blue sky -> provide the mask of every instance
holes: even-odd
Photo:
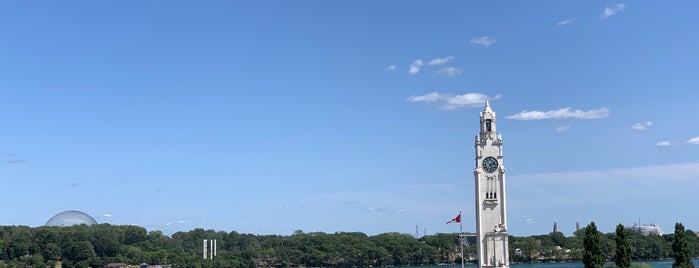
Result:
[[[699,24],[695,12],[699,7],[695,1],[652,2],[572,1],[211,1],[202,4],[185,1],[77,1],[67,4],[51,1],[0,2],[0,123],[0,174],[4,204],[0,224],[41,226],[53,215],[64,210],[82,210],[109,224],[136,224],[166,233],[201,228],[261,234],[290,234],[295,230],[333,232],[342,231],[414,233],[417,223],[421,233],[456,232],[459,226],[444,224],[463,209],[464,230],[474,231],[473,139],[478,130],[478,114],[488,98],[498,117],[498,130],[502,132],[507,171],[509,231],[516,235],[545,234],[557,221],[559,229],[570,236],[576,225],[595,221],[603,232],[611,232],[616,224],[657,223],[668,232],[678,220],[690,229],[699,229],[699,216],[694,212],[699,186],[699,74]]]

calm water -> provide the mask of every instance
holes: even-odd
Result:
[[[512,264],[510,268],[582,268],[584,264],[580,263],[573,262],[571,263],[547,263],[525,264]],[[653,268],[671,268],[674,260],[670,259],[671,260],[651,261],[645,261],[640,263],[645,263],[649,264]],[[426,267],[435,268],[460,268],[460,265],[453,265],[448,266],[420,266],[423,268],[428,268]],[[694,266],[699,268],[699,259],[693,259]],[[477,266],[475,265],[471,264],[466,266],[466,268],[473,268]],[[607,265],[612,265],[615,263],[611,262]]]

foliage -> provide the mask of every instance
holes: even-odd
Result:
[[[233,231],[229,233],[198,228],[187,232],[178,232],[168,236],[159,231],[148,232],[145,228],[134,226],[115,226],[106,224],[88,226],[52,227],[0,226],[0,267],[53,267],[58,261],[65,267],[101,267],[108,263],[120,262],[132,264],[148,263],[153,264],[167,264],[173,267],[233,267],[240,268],[269,267],[358,267],[381,266],[411,266],[461,263],[459,234],[433,234],[416,239],[412,235],[397,233],[387,233],[370,236],[360,232],[345,232],[329,233],[317,232],[305,233],[299,230],[288,236],[244,234]],[[580,261],[584,256],[584,245],[589,243],[587,228],[568,238],[560,232],[524,237],[509,236],[511,262]],[[644,236],[635,232],[624,232],[631,248],[630,257],[635,260],[657,259],[670,257],[677,234]],[[602,235],[594,228],[599,247],[598,256],[610,260],[617,256],[614,233]],[[202,260],[202,239],[217,239],[217,256],[212,260]],[[684,234],[689,256],[698,256],[699,241],[692,231],[686,230]],[[464,252],[466,257],[475,257],[475,245],[465,245]]]
[[[583,258],[584,268],[599,268],[603,267],[605,259],[602,250],[602,245],[600,239],[600,234],[598,231],[594,222],[592,222],[585,228],[585,232],[583,242],[584,249]]]
[[[689,246],[687,241],[685,229],[683,225],[679,222],[675,224],[675,228],[674,237],[672,245],[673,254],[675,261],[673,264],[673,268],[694,268],[694,264],[691,262],[691,258]]]
[[[631,264],[631,255],[632,250],[628,240],[627,239],[626,230],[622,224],[617,225],[615,233],[616,251],[615,263],[618,268],[629,268]]]

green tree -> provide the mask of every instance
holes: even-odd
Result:
[[[584,250],[583,255],[583,262],[585,268],[599,268],[603,267],[605,259],[603,254],[602,249],[600,238],[600,234],[598,231],[594,222],[591,222],[585,229],[583,241],[583,246]]]
[[[632,253],[631,251],[631,247],[627,238],[626,230],[622,224],[618,224],[616,228],[616,235],[615,239],[616,245],[616,256],[615,263],[618,268],[629,268],[631,264],[631,257]]]
[[[675,261],[673,264],[673,268],[695,268],[691,260],[690,250],[688,244],[686,236],[685,227],[679,222],[675,224],[674,241],[673,239],[672,248]]]

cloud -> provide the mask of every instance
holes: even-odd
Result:
[[[564,26],[572,23],[573,21],[573,19],[567,19],[557,22],[557,26]]]
[[[669,141],[665,140],[666,141],[660,141],[656,143],[656,146],[661,146],[661,147],[665,146],[669,146],[674,145],[676,144]]]
[[[390,208],[376,208],[370,207],[366,209],[369,212],[374,212],[390,214],[401,214],[406,213],[410,210],[404,208],[400,209]]]
[[[648,121],[641,123],[637,123],[631,126],[632,129],[641,131],[644,130],[645,130],[653,125],[654,124],[650,121]]]
[[[616,14],[618,12],[624,9],[625,7],[624,3],[620,3],[610,7],[605,7],[605,8],[602,15],[600,16],[604,19],[605,19]]]
[[[460,68],[452,67],[445,67],[435,72],[435,74],[442,75],[450,76],[454,76],[462,74],[462,70]]]
[[[423,61],[420,59],[418,59],[414,61],[414,62],[410,64],[409,69],[409,74],[414,75],[418,74],[420,72],[420,68],[424,65]]]
[[[570,126],[559,126],[554,129],[554,132],[565,132],[570,129]]]
[[[27,160],[9,160],[4,162],[7,164],[18,164],[27,162]]]
[[[389,65],[385,67],[384,70],[384,71],[389,72],[395,71],[397,67],[396,65]]]
[[[530,217],[522,215],[517,215],[516,218],[518,222],[523,222],[527,224],[536,224],[537,222],[537,221]]]
[[[429,66],[445,64],[454,59],[456,57],[452,56],[446,56],[448,57],[440,58],[436,58],[430,61],[427,65]]]
[[[699,144],[699,136],[692,138],[686,141],[686,143],[693,144]]]
[[[334,205],[343,206],[349,206],[364,205],[364,202],[359,201],[355,200],[351,200],[347,201],[338,201],[334,202]]]
[[[670,146],[680,145],[681,143],[692,144],[699,144],[699,136],[696,137],[692,138],[691,138],[683,142],[677,141],[672,142],[670,141],[665,140],[657,142],[656,145],[657,146],[661,147]]]
[[[469,44],[478,44],[488,47],[492,44],[496,43],[496,40],[493,38],[488,37],[490,36],[484,36],[480,37],[475,37],[469,41]]]
[[[109,218],[113,217],[113,215],[109,213],[106,213],[102,215],[102,217]]]
[[[460,95],[456,95],[448,93],[443,93],[433,92],[428,94],[419,96],[411,96],[406,99],[406,101],[411,102],[436,103],[438,108],[446,110],[451,110],[461,108],[480,107],[484,104],[486,100],[496,100],[502,98],[499,94],[493,97],[490,97],[482,93],[468,93]]]
[[[601,170],[560,172],[533,174],[512,175],[508,187],[518,189],[515,199],[528,198],[527,203],[536,204],[544,200],[558,200],[557,204],[547,204],[554,206],[567,207],[572,204],[581,205],[587,207],[594,207],[593,203],[610,204],[616,201],[633,202],[633,200],[654,200],[660,198],[675,198],[679,196],[694,195],[694,191],[699,187],[699,162],[684,163]],[[542,189],[555,189],[555,191],[548,191],[546,195],[539,196],[527,194]]]
[[[506,116],[507,119],[522,120],[533,120],[556,119],[582,119],[586,120],[593,119],[600,119],[608,117],[611,115],[609,108],[604,108],[594,109],[586,111],[577,109],[572,111],[570,107],[567,107],[556,110],[544,111],[529,111],[525,110],[519,113],[512,115]]]

